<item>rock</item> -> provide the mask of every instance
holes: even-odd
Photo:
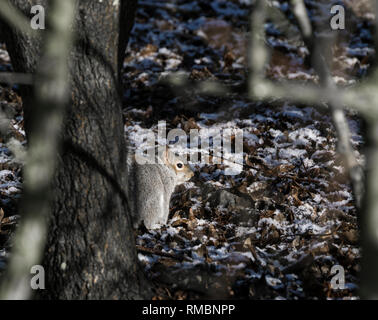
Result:
[[[234,212],[234,214],[231,220],[232,223],[239,225],[243,225],[250,226],[254,225],[257,220],[258,216],[258,212],[255,208],[255,204],[253,200],[246,194],[238,195],[229,191],[225,189],[217,189],[213,186],[209,184],[205,184],[202,189],[203,194],[207,194],[207,202],[209,202],[211,207],[216,207],[220,206]]]
[[[209,199],[208,200],[212,206],[219,206],[230,209],[237,208],[253,208],[254,204],[253,200],[249,197],[245,195],[239,196],[228,191],[224,189],[220,190],[218,190],[210,195]]]

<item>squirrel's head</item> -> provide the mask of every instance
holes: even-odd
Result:
[[[189,180],[194,176],[194,172],[193,172],[188,164],[185,164],[183,160],[179,157],[175,156],[175,154],[167,149],[164,153],[164,161],[167,165],[173,169],[176,175],[176,180],[178,185],[185,182]]]

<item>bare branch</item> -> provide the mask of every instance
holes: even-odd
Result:
[[[305,40],[311,38],[312,33],[312,29],[309,17],[308,17],[305,6],[303,0],[291,0],[291,3],[293,7],[293,12],[295,16],[298,21],[302,35]]]
[[[332,117],[334,125],[336,130],[338,141],[338,152],[343,156],[346,168],[350,178],[351,179],[357,208],[361,210],[362,200],[364,193],[365,188],[364,183],[365,182],[364,173],[362,167],[358,163],[352,146],[350,141],[351,137],[349,126],[343,110],[339,107],[337,107],[333,103],[332,112]]]
[[[265,66],[268,61],[268,53],[264,42],[265,36],[265,28],[264,28],[266,13],[266,7],[267,5],[265,0],[261,1],[257,0],[256,7],[252,12],[250,22],[251,26],[250,43],[249,61],[250,75],[250,80],[251,82],[250,87],[252,95],[257,94],[258,96],[258,84],[259,80],[265,78]],[[263,94],[264,96],[267,94]]]

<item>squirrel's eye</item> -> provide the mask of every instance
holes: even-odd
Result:
[[[183,164],[181,163],[177,163],[177,167],[180,169],[182,169],[183,168]]]

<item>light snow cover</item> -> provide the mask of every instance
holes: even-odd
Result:
[[[149,131],[157,138],[159,120],[167,121],[167,129],[180,128],[188,134],[190,129],[199,129],[205,139],[227,128],[243,129],[243,170],[239,175],[225,176],[226,164],[189,163],[197,175],[194,179],[178,187],[172,197],[168,225],[149,231],[142,229],[137,231],[136,245],[155,251],[155,253],[138,252],[138,258],[152,280],[170,274],[178,283],[180,276],[186,275],[185,284],[200,277],[208,278],[206,290],[221,298],[313,299],[317,298],[356,299],[360,255],[356,211],[352,191],[337,149],[337,139],[331,117],[327,113],[308,105],[297,105],[288,101],[250,101],[243,86],[247,81],[248,14],[255,0],[173,0],[161,1],[143,0],[140,4],[124,64],[125,135],[132,150],[145,148],[148,143],[142,139]],[[319,78],[305,65],[304,58],[309,52],[300,39],[287,39],[284,30],[270,22],[265,25],[273,61],[267,69],[267,77],[277,80],[296,80],[317,83]],[[341,41],[335,51],[333,78],[339,87],[352,85],[365,74],[374,51],[371,47],[370,30],[358,17],[352,17],[357,29]],[[18,196],[22,188],[20,172],[12,167],[12,155],[5,145],[0,144],[0,190],[3,204],[9,203],[13,196]],[[205,80],[215,80],[237,89],[237,93],[219,97],[198,94],[189,84],[184,88],[167,85],[164,81],[174,73],[193,83]],[[363,146],[364,142],[359,118],[347,110],[352,142],[359,164],[364,164]],[[329,290],[330,270],[337,263],[346,268],[346,290],[335,292]],[[319,1],[305,0],[313,19],[319,11],[329,9]],[[286,13],[289,9],[289,1],[273,1],[273,5]],[[193,153],[201,150],[189,144],[174,151]],[[25,136],[20,121],[13,121],[14,130]],[[0,49],[0,61],[10,61],[6,51]],[[6,250],[0,248],[0,269],[7,254]],[[177,286],[168,289],[177,293]],[[160,145],[168,142],[159,140]]]
[[[356,294],[356,280],[354,271],[358,269],[359,249],[355,240],[356,220],[353,195],[337,152],[337,140],[331,117],[325,113],[307,105],[296,105],[290,102],[253,103],[242,95],[232,95],[224,101],[196,94],[188,88],[184,91],[177,91],[167,103],[179,114],[194,106],[200,105],[191,119],[179,116],[168,124],[169,128],[181,128],[187,132],[193,126],[207,137],[226,128],[239,128],[243,130],[244,153],[243,172],[230,178],[224,176],[225,165],[206,165],[192,162],[192,168],[199,173],[198,180],[185,184],[172,198],[169,226],[161,226],[152,237],[146,237],[150,232],[138,234],[137,244],[153,248],[161,247],[173,254],[188,258],[169,267],[174,270],[189,269],[194,271],[201,265],[214,268],[214,274],[222,278],[236,274],[247,282],[253,279],[263,279],[272,292],[267,296],[277,299],[315,298],[303,287],[308,268],[323,284],[329,277],[328,273],[332,265],[340,263],[341,256],[355,257],[350,268],[348,291],[337,297],[349,298]],[[145,78],[140,85],[149,90],[156,90],[156,82],[177,71],[185,78],[224,79],[227,84],[236,81],[223,59],[228,49],[220,43],[222,38],[230,40],[228,50],[236,56],[230,66],[236,80],[242,78],[246,60],[239,47],[247,44],[241,29],[248,24],[248,18],[243,19],[253,1],[242,0],[228,1],[211,1],[208,16],[202,13],[203,0],[187,1],[169,1],[178,11],[159,9],[158,15],[150,16],[146,6],[139,9],[140,23],[138,18],[131,41],[126,72],[131,86],[135,86],[132,79]],[[275,78],[318,82],[318,77],[304,66],[303,58],[309,52],[302,42],[288,41],[273,24],[267,24],[268,42],[272,48],[283,48],[287,55],[288,64],[271,65],[267,75]],[[332,76],[338,85],[352,85],[357,80],[349,71],[356,68],[365,69],[360,57],[372,54],[369,48],[350,47],[344,41],[337,60],[341,68]],[[146,127],[157,134],[157,119],[146,124],[141,117],[136,121],[133,117],[147,109],[135,97],[128,109],[129,119],[125,128],[132,145],[137,148],[143,146],[137,139]],[[233,195],[246,194],[253,200],[254,206],[243,211],[240,207],[231,208],[228,201],[217,204],[201,190],[210,190],[211,186],[217,190],[227,190]],[[365,159],[359,151],[364,143],[358,118],[352,113],[348,113],[352,141],[358,160],[362,165]],[[289,7],[287,1],[274,1],[274,5],[285,12]],[[165,105],[149,105],[150,110],[169,110]],[[315,11],[325,9],[313,1],[306,1]],[[153,264],[142,257],[141,261],[149,270],[153,270]],[[191,12],[191,19],[182,19],[181,11]],[[185,152],[198,152],[197,146],[189,145]],[[340,226],[350,231],[338,232]]]

